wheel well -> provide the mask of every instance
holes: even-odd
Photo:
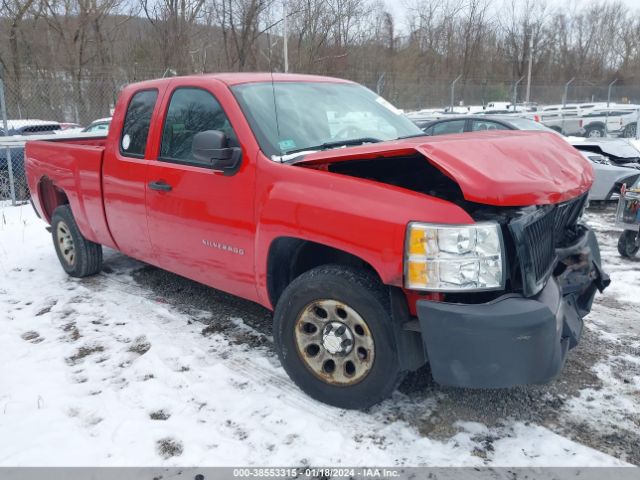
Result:
[[[57,186],[47,177],[43,177],[40,181],[38,186],[39,192],[39,196],[42,208],[47,221],[50,221],[54,211],[58,206],[62,205],[69,204],[68,198],[65,192]]]
[[[347,252],[315,242],[289,237],[280,237],[273,242],[270,247],[267,264],[267,285],[269,298],[274,308],[282,293],[289,284],[300,275],[316,267],[327,264],[338,264],[355,266],[366,269],[372,272],[379,278],[378,274],[370,264],[358,257]]]
[[[594,122],[585,126],[585,130],[594,129],[604,129],[605,127],[604,123],[598,122]]]

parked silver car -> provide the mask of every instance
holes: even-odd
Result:
[[[598,202],[611,200],[614,195],[619,193],[623,184],[628,187],[634,184],[640,176],[640,171],[623,167],[612,165],[606,157],[600,154],[583,151],[580,151],[582,155],[591,162],[594,170],[594,182],[590,191],[588,197],[591,202]]]

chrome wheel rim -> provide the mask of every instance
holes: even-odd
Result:
[[[73,239],[69,228],[65,222],[61,221],[57,224],[56,233],[56,237],[58,245],[59,250],[66,263],[71,266],[75,263],[75,249]]]
[[[352,308],[341,302],[326,299],[312,302],[303,309],[295,323],[295,338],[298,354],[307,368],[318,378],[327,383],[340,386],[353,385],[363,380],[369,373],[373,364],[375,355],[375,346],[372,334],[365,320]]]

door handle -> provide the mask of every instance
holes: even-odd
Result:
[[[154,190],[167,192],[172,190],[172,186],[165,182],[160,180],[161,181],[157,181],[151,182],[148,185],[150,189]]]

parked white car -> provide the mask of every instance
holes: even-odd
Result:
[[[104,135],[108,134],[109,127],[112,119],[111,117],[106,117],[104,118],[96,119],[83,129],[82,132],[95,133],[103,133]]]

